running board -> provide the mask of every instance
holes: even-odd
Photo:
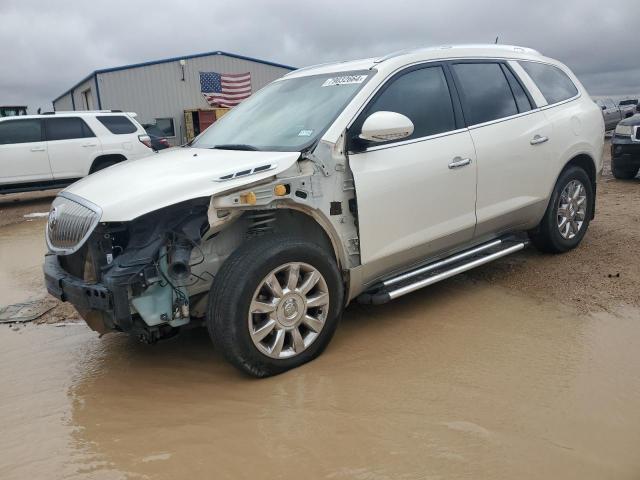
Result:
[[[404,295],[480,266],[523,249],[528,245],[528,240],[511,236],[491,241],[425,266],[413,269],[381,282],[375,285],[357,298],[359,303],[368,304],[382,304]]]

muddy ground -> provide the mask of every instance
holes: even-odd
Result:
[[[353,305],[348,308],[333,342],[318,360],[284,375],[261,381],[246,378],[228,366],[212,348],[205,331],[195,330],[154,346],[141,345],[125,335],[98,336],[75,318],[68,306],[56,306],[42,318],[53,325],[0,326],[0,478],[155,479],[197,478],[244,479],[280,478],[371,479],[536,479],[541,478],[640,479],[640,279],[640,180],[615,181],[607,171],[599,183],[597,216],[580,248],[561,256],[543,255],[529,249],[380,307]],[[45,218],[23,216],[48,210],[51,193],[0,196],[0,305],[42,298],[41,271]]]

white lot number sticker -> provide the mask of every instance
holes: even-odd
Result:
[[[312,129],[302,129],[298,134],[298,136],[303,137],[308,137],[312,135],[313,131]]]
[[[350,75],[344,76],[331,78],[327,79],[322,85],[322,87],[341,85],[354,84],[358,84],[364,82],[368,75]]]

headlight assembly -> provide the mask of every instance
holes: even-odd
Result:
[[[615,134],[617,135],[626,136],[631,136],[633,127],[629,125],[617,125],[615,130]]]

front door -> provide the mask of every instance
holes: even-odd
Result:
[[[37,181],[48,181],[53,179],[47,152],[47,148],[42,129],[42,121],[38,119],[15,119],[0,122],[0,183],[7,184]]]
[[[397,74],[385,84],[349,130],[349,136],[353,138],[357,136],[365,119],[376,111],[388,111],[400,113],[408,117],[414,124],[414,132],[410,137],[397,141],[363,145],[354,140],[350,148],[349,163],[354,176],[357,199],[361,262],[366,267],[367,277],[373,278],[404,265],[416,263],[437,252],[452,248],[471,239],[475,228],[476,174],[475,150],[469,132],[462,126],[459,111],[449,91],[450,80],[442,65],[425,64]]]

